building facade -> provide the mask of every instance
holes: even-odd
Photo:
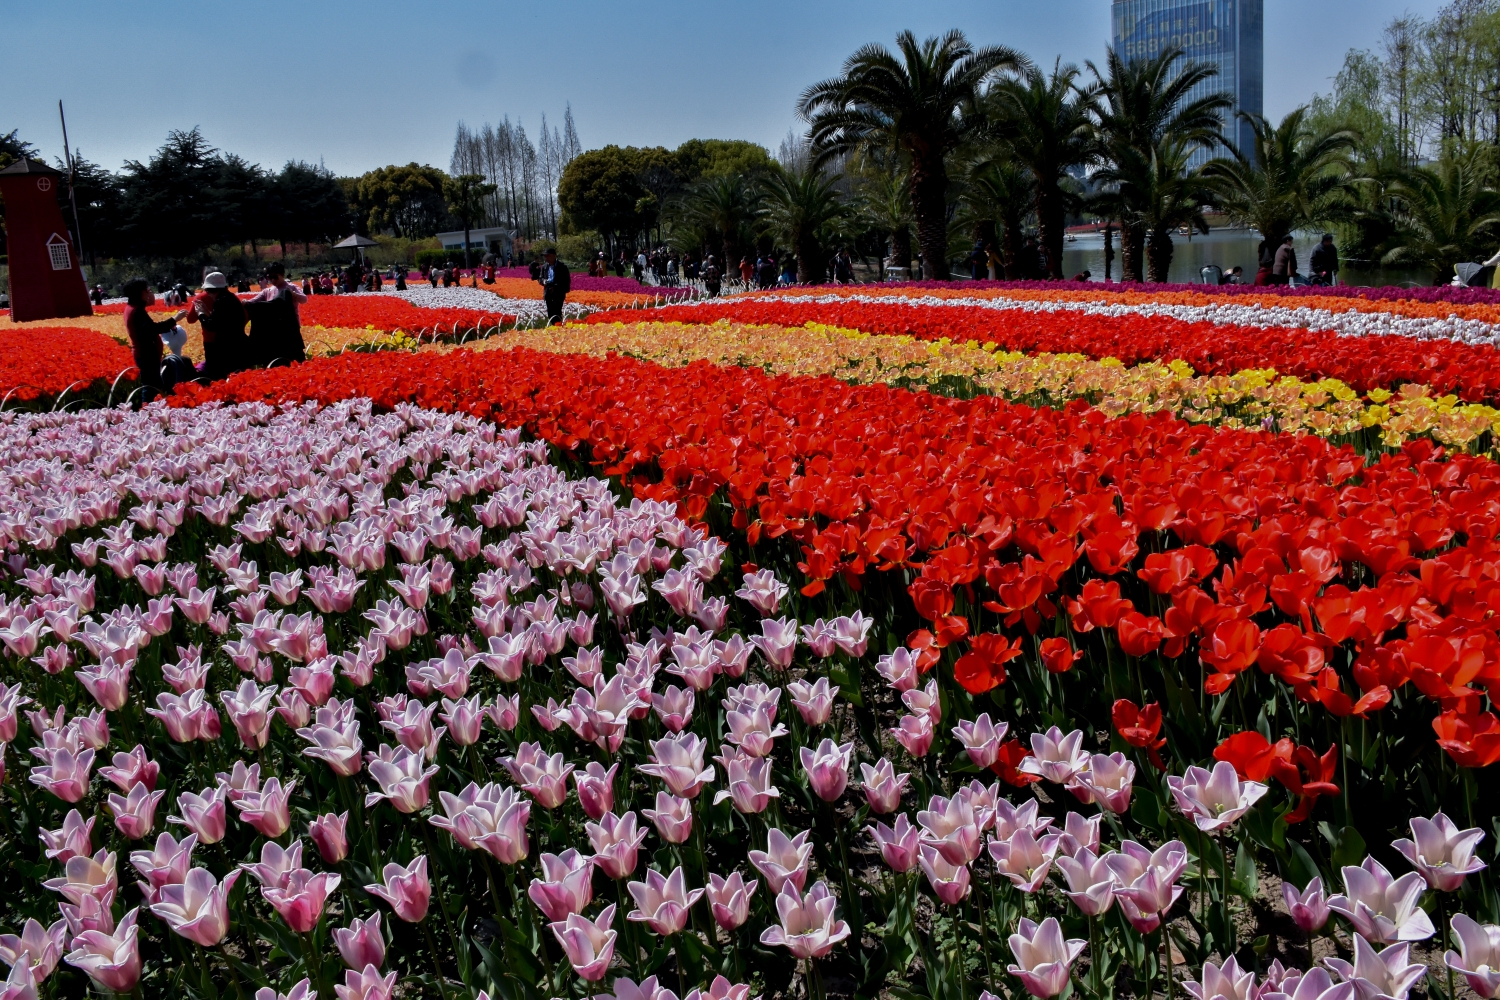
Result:
[[[1239,111],[1263,115],[1264,71],[1264,0],[1115,0],[1112,5],[1113,47],[1127,60],[1153,56],[1166,46],[1179,46],[1189,58],[1214,65],[1218,70],[1217,76],[1197,85],[1188,97],[1193,99],[1223,90],[1235,99],[1224,126],[1225,138],[1249,155],[1253,155],[1253,130],[1236,116]],[[1221,151],[1197,153],[1193,162],[1227,154]]]
[[[484,227],[469,230],[469,246],[471,250],[480,253],[490,252],[502,257],[511,252],[516,234],[514,230],[502,227]],[[465,231],[437,232],[436,237],[444,249],[455,251],[461,259],[464,248]]]

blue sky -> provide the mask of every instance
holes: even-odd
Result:
[[[50,159],[61,152],[56,100],[66,103],[70,137],[88,158],[111,168],[149,156],[170,129],[200,125],[211,143],[274,169],[289,159],[321,160],[341,175],[414,160],[446,167],[456,124],[519,118],[533,136],[542,115],[558,125],[569,101],[585,148],[611,143],[673,146],[691,137],[749,139],[774,148],[792,125],[794,100],[806,85],[836,73],[845,56],[867,41],[887,43],[904,27],[924,36],[959,27],[976,43],[1009,43],[1040,61],[1100,59],[1109,37],[1109,0],[969,0],[963,3],[889,2],[731,2],[409,3],[241,5],[93,0],[46,3],[0,0],[0,133],[16,127]],[[1441,0],[1266,0],[1266,112],[1274,118],[1328,87],[1348,47],[1374,47],[1386,21],[1406,10],[1430,17]]]

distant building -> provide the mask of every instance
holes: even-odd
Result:
[[[1217,76],[1198,85],[1189,95],[1189,100],[1222,90],[1230,93],[1235,103],[1226,116],[1224,135],[1244,152],[1253,156],[1253,130],[1235,116],[1241,111],[1263,115],[1264,71],[1264,0],[1115,0],[1112,5],[1113,43],[1116,51],[1127,60],[1156,55],[1164,46],[1180,46],[1190,58],[1216,66]],[[1214,153],[1198,152],[1193,159],[1195,165],[1213,156],[1227,155],[1222,149]]]
[[[469,232],[469,244],[471,251],[480,254],[491,252],[502,257],[511,251],[515,234],[514,230],[498,227],[473,228]],[[460,260],[464,249],[464,231],[460,231],[436,233],[436,237],[444,249],[456,252],[455,260]]]

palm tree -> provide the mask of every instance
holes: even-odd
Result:
[[[1077,66],[1061,64],[1059,59],[1050,75],[1035,67],[1028,67],[1016,77],[999,81],[985,96],[994,117],[993,131],[1014,158],[1029,169],[1035,181],[1035,207],[1040,242],[1045,255],[1049,278],[1063,278],[1062,259],[1066,213],[1077,197],[1069,191],[1066,182],[1070,169],[1088,164],[1094,159],[1093,126],[1095,99],[1094,89],[1077,87]]]
[[[859,174],[857,213],[867,228],[889,235],[891,266],[909,269],[912,255],[912,226],[914,221],[909,177],[905,174],[883,169],[877,164],[868,173]]]
[[[1219,143],[1224,114],[1233,104],[1231,96],[1222,92],[1188,100],[1191,90],[1218,74],[1214,65],[1183,59],[1184,51],[1178,47],[1165,47],[1155,58],[1124,60],[1115,49],[1108,50],[1105,75],[1091,62],[1085,64],[1093,75],[1099,100],[1096,125],[1096,155],[1116,170],[1142,158],[1142,151],[1154,151],[1167,137],[1179,138],[1193,149],[1210,147]],[[1139,214],[1143,206],[1134,205],[1120,188],[1095,201],[1096,210],[1121,222],[1122,275],[1125,281],[1140,281],[1147,229]],[[1119,182],[1107,169],[1095,175],[1095,181],[1106,185]]]
[[[1002,151],[972,165],[967,174],[960,221],[988,220],[993,222],[999,234],[1000,256],[1008,278],[1018,276],[1018,256],[1023,244],[1026,223],[1035,202],[1035,193],[1033,179],[1027,168]]]
[[[1456,263],[1488,258],[1500,227],[1500,192],[1493,186],[1494,172],[1488,152],[1477,144],[1447,154],[1432,168],[1416,167],[1391,188],[1400,201],[1396,236],[1397,246],[1385,255],[1384,262],[1430,268],[1439,284],[1453,275]]]
[[[727,275],[736,272],[741,230],[755,222],[759,215],[757,185],[755,179],[740,173],[705,178],[685,193],[681,200],[683,222],[708,232],[719,240],[723,256],[720,270]]]
[[[790,246],[798,261],[798,282],[819,285],[826,280],[824,249],[828,240],[837,236],[839,224],[849,216],[833,180],[817,167],[805,166],[799,169],[780,169],[769,175],[763,187],[766,206],[764,218],[781,239]]]
[[[1275,128],[1262,115],[1239,113],[1254,131],[1254,148],[1248,151],[1229,146],[1234,158],[1210,161],[1204,168],[1204,176],[1214,183],[1218,205],[1235,221],[1259,230],[1267,246],[1276,247],[1295,229],[1315,224],[1334,215],[1350,169],[1349,154],[1358,137],[1348,130],[1334,129],[1315,132],[1307,122],[1307,107],[1294,108]]]
[[[1147,183],[1133,190],[1138,208],[1137,218],[1149,241],[1145,249],[1149,281],[1164,282],[1169,281],[1170,265],[1174,252],[1172,233],[1181,226],[1191,226],[1206,235],[1210,229],[1203,213],[1203,206],[1212,201],[1213,191],[1200,172],[1188,170],[1188,161],[1197,144],[1176,136],[1165,136],[1152,151],[1144,178]]]
[[[909,30],[896,36],[898,55],[875,43],[860,48],[845,62],[840,76],[810,86],[799,99],[798,113],[810,126],[809,136],[821,161],[869,145],[889,145],[908,153],[913,210],[927,277],[947,279],[947,154],[982,127],[983,120],[973,109],[982,82],[1000,70],[1018,70],[1030,64],[1023,55],[1005,46],[972,47],[962,32],[954,29],[942,37],[919,42]]]

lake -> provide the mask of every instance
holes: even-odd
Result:
[[[1201,281],[1200,268],[1214,263],[1227,271],[1235,265],[1243,267],[1246,283],[1253,281],[1256,268],[1256,250],[1261,237],[1246,230],[1218,229],[1205,236],[1195,233],[1190,241],[1186,236],[1173,236],[1174,252],[1169,275],[1170,282],[1197,283]],[[1340,270],[1338,283],[1360,285],[1431,285],[1431,272],[1416,269],[1388,268],[1358,270],[1345,265]],[[1102,281],[1104,273],[1103,244],[1102,235],[1078,235],[1077,241],[1065,244],[1064,273],[1069,277],[1088,269],[1096,281]],[[1294,241],[1300,271],[1305,274],[1310,253],[1321,237],[1320,233],[1296,234]],[[1118,282],[1121,272],[1117,231],[1112,276]]]

